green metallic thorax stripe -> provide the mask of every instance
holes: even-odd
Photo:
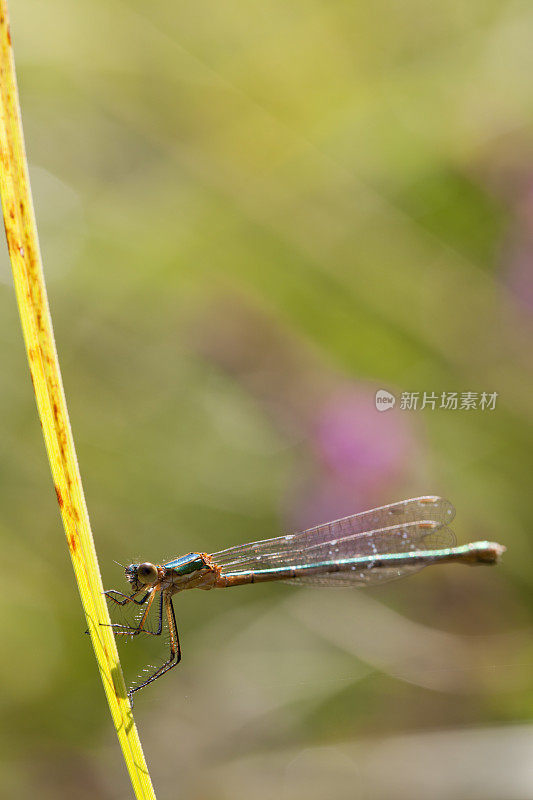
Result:
[[[176,567],[171,568],[173,573],[178,576],[182,576],[198,571],[206,569],[206,565],[202,557],[200,556],[196,559],[183,564]]]

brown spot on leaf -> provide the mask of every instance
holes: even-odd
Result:
[[[64,502],[59,487],[56,485],[54,485],[58,503],[61,509],[62,507],[63,509]]]

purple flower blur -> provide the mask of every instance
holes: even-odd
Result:
[[[411,429],[408,415],[395,409],[384,412],[377,411],[375,405],[375,390],[349,388],[330,396],[318,408],[310,442],[315,456],[316,471],[298,491],[290,521],[297,527],[305,527],[391,501],[396,495],[400,496],[411,471],[417,444]]]

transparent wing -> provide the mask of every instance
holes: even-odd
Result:
[[[356,563],[349,569],[341,572],[328,572],[326,568],[322,574],[304,575],[289,579],[283,582],[294,584],[328,586],[333,587],[366,586],[384,583],[415,573],[432,563],[431,553],[437,551],[455,546],[456,540],[453,531],[445,526],[437,527],[435,523],[422,522],[409,524],[397,529],[393,528],[373,533],[380,534],[375,542],[377,553],[372,550],[371,554],[429,551],[427,560],[413,565],[405,564],[397,566],[376,566],[371,562],[362,567]],[[379,550],[380,543],[387,544],[387,550]]]
[[[283,581],[283,583],[294,585],[311,585],[338,588],[360,586],[369,586],[389,582],[420,571],[425,565],[417,565],[415,566],[404,566],[400,568],[378,568],[338,573],[327,573],[320,575],[303,576],[298,578]]]
[[[454,516],[454,508],[448,501],[438,497],[420,497],[375,509],[312,528],[303,532],[233,547],[210,555],[223,575],[269,568],[314,564],[327,560],[342,560],[359,555],[369,555],[396,552],[407,552],[416,549],[436,549],[453,546],[456,537],[445,526]],[[311,577],[297,579],[306,582],[317,581],[316,575],[313,581]],[[348,578],[343,575],[338,578],[334,585]]]

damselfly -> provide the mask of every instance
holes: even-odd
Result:
[[[169,634],[170,652],[168,659],[147,678],[129,690],[129,697],[173,668],[182,659],[172,600],[172,595],[187,589],[198,588],[202,589],[223,588],[269,581],[284,581],[294,584],[317,584],[333,586],[355,586],[370,585],[391,580],[413,573],[430,564],[453,562],[468,564],[495,564],[506,548],[499,544],[483,541],[457,546],[454,534],[447,526],[456,513],[453,507],[445,498],[426,496],[407,500],[357,514],[293,534],[236,546],[212,554],[193,552],[163,564],[147,562],[131,564],[124,570],[131,587],[130,595],[111,589],[105,593],[115,604],[145,606],[134,625],[112,625],[116,634],[130,636],[142,634],[160,635],[166,625]],[[147,626],[148,615],[155,602],[157,610],[157,630],[149,630]]]

